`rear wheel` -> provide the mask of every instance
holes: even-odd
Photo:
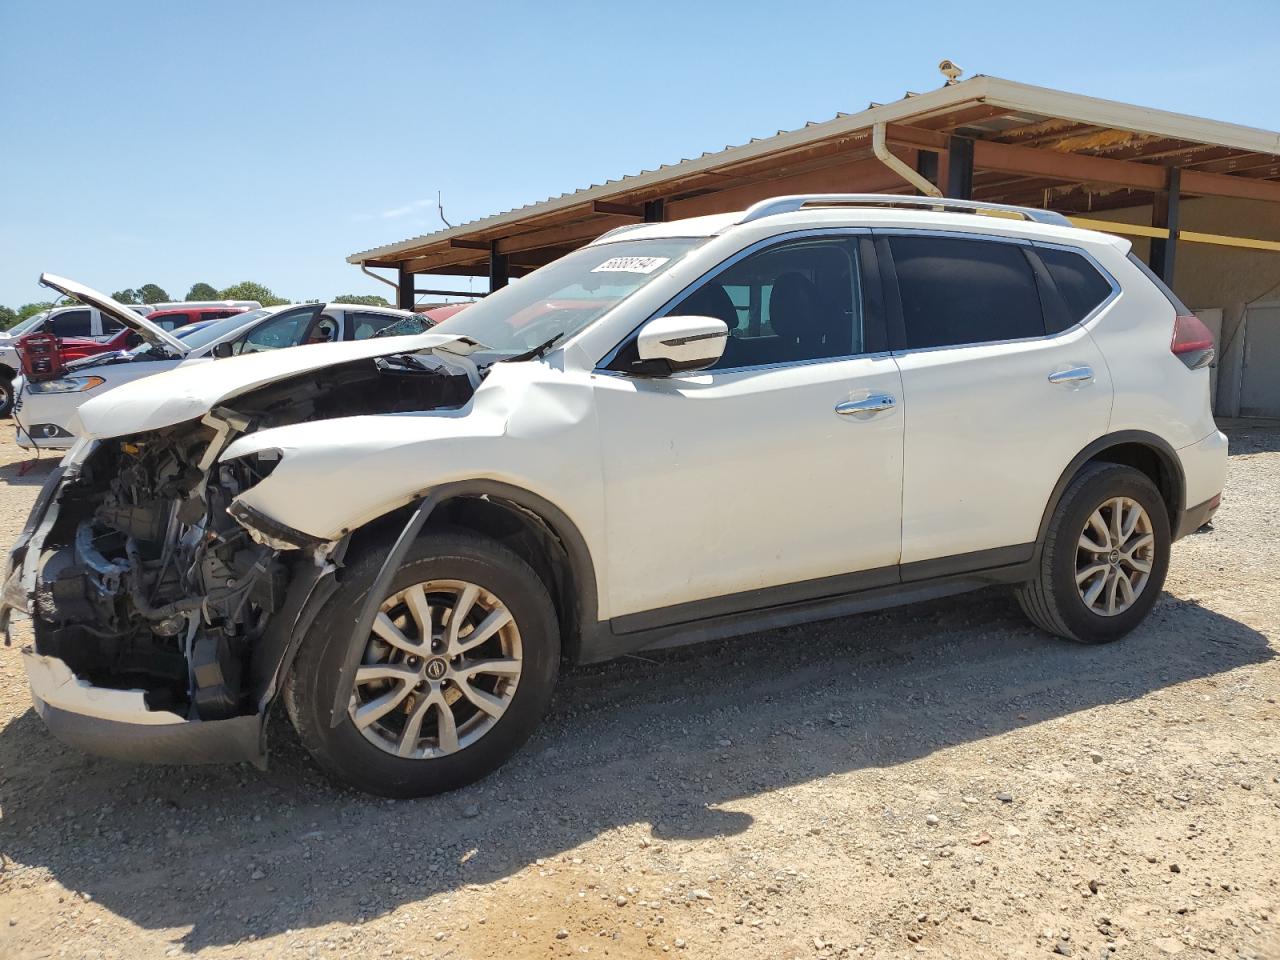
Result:
[[[6,377],[0,377],[0,417],[10,416],[13,405],[13,387],[11,378]]]
[[[299,652],[285,692],[288,709],[302,741],[325,769],[361,790],[396,797],[420,796],[455,789],[498,768],[528,737],[548,706],[556,678],[560,645],[556,618],[546,586],[522,559],[496,541],[461,531],[430,533],[417,542],[393,578],[369,636],[353,639],[350,632],[383,559],[376,550],[348,566],[346,580],[321,612]],[[335,726],[328,721],[341,667],[352,643],[360,645],[359,663],[345,713]]]
[[[1118,639],[1136,627],[1145,617],[1157,599],[1167,571],[1171,538],[1168,514],[1162,496],[1146,474],[1120,464],[1096,463],[1085,466],[1066,490],[1053,516],[1043,546],[1038,577],[1016,590],[1020,605],[1032,622],[1051,633],[1083,643],[1102,643]]]

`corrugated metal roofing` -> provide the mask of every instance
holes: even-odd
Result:
[[[885,104],[873,102],[858,114],[837,113],[830,121],[807,121],[803,127],[734,145],[579,189],[437,231],[356,253],[347,258],[350,264],[390,258],[407,251],[593,201],[607,199],[634,190],[760,156],[870,128],[876,122],[895,122],[941,114],[967,103],[1004,107],[1018,116],[965,125],[994,132],[1022,124],[1061,120],[1243,150],[1280,155],[1280,133],[1017,83],[982,75],[923,94],[908,92],[899,100]]]

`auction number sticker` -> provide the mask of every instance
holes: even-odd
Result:
[[[610,258],[594,268],[591,272],[620,272],[644,274],[650,274],[669,261],[669,257],[641,256],[621,256]]]

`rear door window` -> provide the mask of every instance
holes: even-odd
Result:
[[[318,305],[281,312],[263,321],[239,340],[233,349],[234,353],[250,353],[292,346],[301,342],[320,309]]]
[[[55,315],[50,322],[48,331],[61,338],[70,337],[88,337],[92,335],[90,310],[86,309],[71,310]]]
[[[931,236],[893,235],[889,241],[900,292],[907,349],[942,347],[1040,337],[1046,333],[1035,275],[1020,245],[998,241]]]
[[[347,314],[353,326],[353,334],[352,339],[358,340],[367,339],[402,318],[396,315],[367,312],[357,312]]]

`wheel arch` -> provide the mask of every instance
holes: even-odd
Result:
[[[445,527],[473,531],[503,543],[528,562],[549,589],[560,625],[562,657],[574,663],[596,627],[598,608],[597,580],[592,555],[577,525],[559,507],[544,498],[521,487],[499,481],[477,480],[448,483],[448,492],[432,512],[419,536],[429,536],[432,530]],[[393,537],[412,512],[412,504],[373,520],[353,534],[353,547],[358,549],[371,538]]]
[[[1185,477],[1181,463],[1174,449],[1161,437],[1145,431],[1131,430],[1112,433],[1094,440],[1074,457],[1057,481],[1043,515],[1037,537],[1037,552],[1043,543],[1050,522],[1068,486],[1085,465],[1096,462],[1117,463],[1133,467],[1148,476],[1160,492],[1168,513],[1171,530],[1177,530],[1179,518],[1185,508]]]

